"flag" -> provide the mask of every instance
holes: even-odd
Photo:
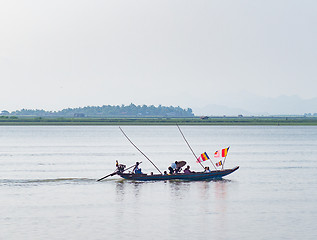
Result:
[[[226,157],[229,149],[229,148],[230,147],[219,150],[214,153],[214,157],[217,158],[221,156],[222,157]]]
[[[205,161],[209,159],[209,157],[205,151],[202,155],[201,153],[201,157],[203,161]]]
[[[216,163],[216,165],[217,167],[222,166],[222,161],[220,161]]]
[[[221,155],[222,157],[226,157],[229,149],[229,147],[221,150]]]
[[[205,151],[204,153],[203,153],[198,157],[197,162],[199,163],[203,161],[205,161],[209,159],[209,157]]]

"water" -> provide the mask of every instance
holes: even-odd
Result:
[[[17,127],[1,126],[0,131],[0,227],[0,239],[149,239],[315,239],[317,235],[315,225],[317,218],[317,127],[281,127],[257,127],[182,126],[183,132],[197,154],[205,151],[211,155],[214,151],[231,145],[225,167],[229,168],[239,165],[239,170],[220,181],[184,182],[180,181],[152,182],[135,182],[122,180],[115,176],[102,182],[96,180],[115,170],[115,159],[129,166],[142,160],[141,169],[146,172],[155,172],[155,168],[126,140],[118,128],[114,126],[38,127]],[[136,145],[162,170],[166,169],[173,160],[186,160],[193,170],[199,171],[201,167],[196,161],[175,126],[164,127],[126,126],[122,128]]]

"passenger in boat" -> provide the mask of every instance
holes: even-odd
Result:
[[[133,173],[138,174],[142,174],[141,169],[140,167],[139,169],[139,164],[141,163],[138,162],[137,161],[133,170]]]
[[[191,173],[191,172],[189,164],[184,170],[184,173],[189,174],[187,173]]]
[[[174,173],[179,173],[181,171],[181,167],[178,166],[178,161],[175,161],[175,162],[171,164],[171,168],[172,168]]]
[[[164,171],[164,175],[167,175],[167,171]]]
[[[206,167],[205,168],[204,173],[210,173],[211,171],[208,166]]]
[[[177,163],[178,163],[176,160],[175,162],[171,164],[171,168],[173,169],[174,172],[177,168]]]
[[[120,164],[119,165],[118,160],[116,160],[116,165],[118,172],[124,172],[124,170],[126,166],[127,165]]]
[[[173,174],[174,172],[174,170],[171,166],[167,169],[169,170],[169,174]]]

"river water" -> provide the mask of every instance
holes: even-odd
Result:
[[[115,171],[115,160],[130,166],[137,161],[142,161],[142,172],[157,171],[127,140],[116,126],[1,126],[0,131],[0,239],[136,239],[292,239],[316,239],[317,203],[317,127],[295,126],[181,126],[182,130],[191,146],[197,155],[206,151],[211,157],[216,150],[231,146],[224,167],[229,168],[239,165],[240,169],[222,180],[190,182],[180,181],[146,182],[137,182],[122,180],[116,175],[101,182],[95,180]],[[173,126],[123,126],[124,130],[134,143],[163,171],[175,160],[184,160],[196,171],[203,170],[190,151],[177,128]],[[212,166],[208,161],[205,165]]]

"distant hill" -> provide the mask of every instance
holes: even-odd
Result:
[[[279,115],[305,115],[310,114],[315,116],[317,112],[317,98],[307,99],[303,99],[297,96],[280,96],[275,98],[271,98],[263,97],[246,93],[238,96],[233,97],[230,99],[223,99],[217,102],[218,103],[214,102],[204,106],[194,109],[196,115],[204,115],[221,116],[225,115],[229,116],[246,115],[262,116]]]
[[[168,107],[159,105],[158,107],[151,105],[150,106],[144,105],[137,105],[131,104],[127,106],[123,105],[119,106],[120,105],[114,106],[109,105],[99,106],[91,106],[75,108],[70,108],[64,109],[60,111],[52,111],[25,109],[15,111],[11,112],[6,111],[2,111],[1,115],[20,116],[26,116],[49,117],[193,117],[194,115],[191,108],[184,109],[180,107],[174,107],[172,106]]]

